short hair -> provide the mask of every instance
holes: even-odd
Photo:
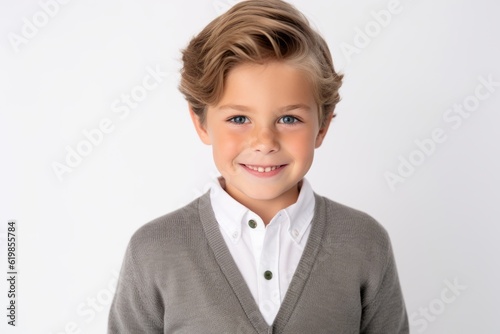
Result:
[[[283,61],[305,71],[309,75],[315,100],[319,108],[318,115],[321,126],[325,124],[327,117],[330,113],[335,117],[334,109],[340,98],[338,91],[342,83],[343,75],[335,71],[331,54],[323,37],[311,27],[306,17],[292,5],[280,0],[246,0],[238,3],[208,24],[198,35],[194,37],[182,52],[181,80],[179,89],[185,97],[193,111],[203,123],[205,119],[207,106],[216,105],[222,97],[226,78],[231,69],[240,64],[247,63],[263,64],[269,61]]]

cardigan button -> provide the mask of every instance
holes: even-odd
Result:
[[[257,222],[254,220],[252,219],[248,221],[248,224],[250,228],[255,229],[257,226]]]
[[[267,280],[271,280],[273,276],[272,272],[268,270],[264,272],[264,278]]]

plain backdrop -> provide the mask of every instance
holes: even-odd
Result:
[[[200,142],[189,119],[186,102],[178,91],[180,51],[197,32],[234,2],[229,0],[144,1],[0,1],[0,248],[1,277],[7,276],[6,229],[8,220],[17,220],[18,251],[17,327],[7,326],[7,281],[0,279],[1,333],[104,333],[114,288],[129,237],[142,225],[187,203],[206,191],[217,172],[211,160],[211,149]],[[370,214],[389,230],[413,333],[498,333],[500,283],[499,203],[500,46],[498,41],[500,4],[493,0],[457,0],[425,1],[407,0],[317,1],[293,0],[330,44],[336,68],[346,75],[336,117],[307,177],[317,193]],[[95,129],[106,130],[100,138]]]

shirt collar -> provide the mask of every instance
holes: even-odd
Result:
[[[241,236],[241,223],[245,215],[249,210],[244,206],[229,195],[223,188],[220,182],[224,182],[221,176],[220,178],[213,181],[210,188],[210,198],[213,211],[214,211],[215,217],[221,228],[230,238],[234,243],[238,242]]]
[[[213,181],[210,188],[210,198],[215,217],[223,231],[229,236],[233,243],[237,243],[241,236],[244,218],[250,216],[258,216],[250,210],[230,196],[223,188],[220,183],[225,181],[221,177]],[[304,178],[301,182],[300,190],[297,202],[284,209],[279,211],[270,223],[281,223],[287,218],[289,222],[288,227],[288,232],[290,236],[296,243],[300,243],[303,236],[312,220],[314,212],[315,200],[313,191],[308,181]]]
[[[302,183],[297,201],[293,204],[283,210],[288,217],[290,223],[288,228],[288,232],[293,240],[294,240],[299,244],[301,240],[311,222],[314,214],[315,200],[312,188],[309,182],[304,177]]]

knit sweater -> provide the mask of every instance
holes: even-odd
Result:
[[[116,291],[109,314],[108,334],[172,333],[181,334],[275,334],[329,333],[336,334],[373,333],[384,334],[409,333],[408,320],[389,237],[385,229],[367,214],[315,194],[316,204],[310,235],[300,261],[272,326],[266,323],[226,245],[211,207],[209,192],[180,209],[158,218],[144,225],[133,234],[127,247]]]

